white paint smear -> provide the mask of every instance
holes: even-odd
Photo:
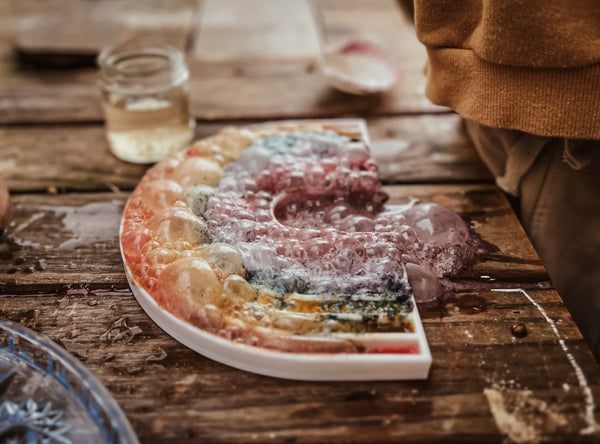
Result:
[[[122,205],[119,201],[90,203],[82,206],[46,206],[40,207],[41,212],[36,212],[7,232],[7,237],[16,244],[25,247],[48,250],[56,249],[63,250],[72,250],[81,246],[102,246],[112,243],[118,236]],[[45,229],[47,235],[42,238],[39,234],[41,228],[52,219],[59,219],[62,226],[55,232]],[[44,245],[40,244],[40,240],[44,241]]]
[[[66,250],[71,250],[81,246],[110,243],[118,236],[119,226],[121,215],[121,209],[120,204],[104,202],[92,203],[79,207],[45,207],[42,209],[52,211],[59,216],[64,216],[62,222],[64,230],[72,233],[72,237],[59,245],[57,249]]]

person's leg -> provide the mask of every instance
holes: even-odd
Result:
[[[530,171],[524,176],[521,185],[521,202],[523,222],[539,255],[548,271],[554,286],[558,291],[596,356],[600,361],[600,195],[600,141],[588,142],[567,141],[555,138],[542,152]],[[577,171],[564,160],[566,143],[570,145],[595,145],[595,160]]]
[[[497,179],[498,184],[507,192],[520,198],[521,221],[558,291],[597,358],[600,358],[600,250],[600,200],[595,194],[600,192],[600,141],[566,141],[562,139],[548,139],[517,131],[490,128],[466,120],[465,127],[479,153]]]

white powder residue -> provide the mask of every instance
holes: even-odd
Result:
[[[548,316],[544,308],[540,305],[523,289],[494,289],[491,291],[502,292],[514,292],[523,294],[536,308],[540,312],[547,322],[557,338],[562,349],[575,372],[579,385],[584,393],[585,411],[584,417],[587,427],[580,430],[580,434],[591,434],[596,432],[597,426],[594,416],[595,403],[592,391],[588,384],[587,379],[581,367],[577,362],[572,354],[569,350],[567,344],[561,336],[554,320]],[[497,422],[498,420],[495,413],[494,415]]]
[[[537,443],[541,440],[539,434],[535,426],[530,420],[531,414],[527,414],[525,407],[530,400],[532,392],[528,390],[510,391],[514,396],[510,403],[505,402],[505,396],[500,390],[485,388],[484,392],[496,423],[500,431],[508,436],[511,441],[518,443]]]

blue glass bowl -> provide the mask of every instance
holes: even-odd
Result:
[[[22,326],[0,318],[0,442],[23,443],[59,443],[64,444],[87,443],[135,444],[139,442],[124,414],[110,394],[90,372],[75,358],[45,336]]]

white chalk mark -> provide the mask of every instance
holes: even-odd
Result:
[[[560,334],[553,319],[549,317],[544,308],[540,305],[523,289],[492,289],[492,291],[499,292],[514,292],[523,294],[537,309],[542,315],[550,326],[555,335],[558,339],[561,347],[570,363],[575,371],[579,385],[582,389],[585,397],[585,418],[587,425],[584,429],[580,430],[580,434],[593,434],[597,429],[594,414],[595,403],[592,391],[589,386],[585,375],[582,369],[569,350],[566,343]]]

